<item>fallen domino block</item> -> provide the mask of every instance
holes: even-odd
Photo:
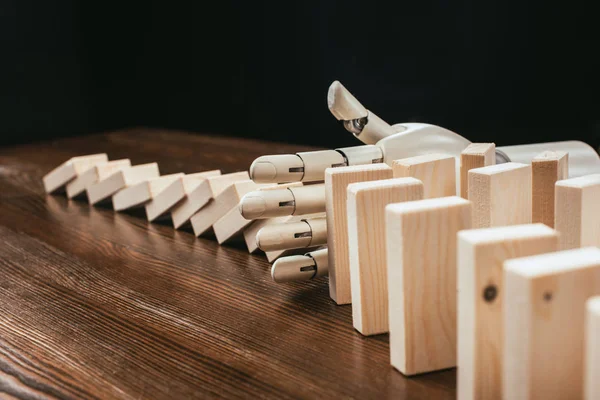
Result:
[[[79,175],[95,165],[109,160],[107,154],[95,154],[84,156],[74,157],[65,162],[47,174],[43,178],[43,183],[46,193],[52,193],[62,188]]]
[[[113,207],[115,211],[120,211],[136,207],[140,207],[151,200],[163,191],[168,186],[181,176],[185,175],[182,173],[176,173],[178,174],[173,174],[161,176],[147,180],[125,188],[119,191],[112,196]]]
[[[84,193],[88,187],[108,177],[117,171],[130,167],[131,167],[131,163],[129,159],[120,159],[122,160],[117,160],[99,163],[79,175],[66,185],[66,189],[67,197],[71,199]]]
[[[93,205],[108,199],[114,194],[120,190],[136,184],[159,176],[159,171],[157,163],[147,163],[119,170],[108,177],[88,187],[86,190],[89,203]]]

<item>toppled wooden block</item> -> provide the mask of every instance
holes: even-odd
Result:
[[[389,328],[388,317],[388,296],[385,219],[385,206],[389,204],[423,199],[423,184],[420,180],[413,178],[398,178],[394,179],[355,183],[348,185],[348,195],[347,199],[349,260],[350,268],[353,324],[355,329],[364,335],[374,335],[388,332]]]
[[[506,163],[472,169],[468,172],[469,178],[468,199],[473,202],[473,228],[479,228],[524,224],[531,223],[532,201],[532,174],[531,165],[516,163]]]
[[[455,196],[392,204],[386,206],[386,240],[388,275],[389,322],[391,365],[407,376],[456,366],[457,320],[456,308],[457,298],[456,290],[457,274],[456,265],[457,231],[471,228],[471,203],[467,200]]]
[[[393,178],[408,177],[413,177],[420,180],[423,184],[424,188],[424,198],[436,198],[456,195],[456,157],[440,154],[427,154],[393,161]]]
[[[600,399],[600,381],[598,378],[600,375],[600,296],[596,296],[589,299],[586,304],[586,328],[585,351],[585,364],[584,387],[584,399],[589,400]]]
[[[106,178],[116,172],[125,168],[131,167],[131,163],[129,159],[122,159],[107,162],[103,162],[95,165],[80,174],[74,179],[66,185],[66,191],[68,198],[73,198],[84,193],[88,187]]]
[[[352,183],[392,178],[392,168],[384,164],[369,164],[343,167],[327,168],[325,172],[326,211],[327,219],[329,270],[329,282],[330,296],[338,305],[351,303],[350,269],[349,262],[347,211],[347,186]]]
[[[600,174],[595,174],[559,181],[555,184],[555,228],[561,233],[560,248],[564,250],[587,246],[600,246]]]
[[[215,198],[231,185],[236,182],[244,181],[249,179],[248,171],[244,171],[216,176],[206,178],[181,201],[172,209],[171,214],[174,227],[177,229],[187,224],[195,213],[207,204],[211,199]]]
[[[116,211],[120,211],[131,208],[144,206],[148,202],[165,190],[165,188],[184,175],[183,173],[178,173],[161,176],[147,180],[125,188],[119,191],[112,196],[113,207]]]
[[[458,399],[502,399],[503,317],[503,306],[505,289],[503,279],[503,263],[508,259],[558,251],[558,232],[541,223],[468,230],[458,232],[458,369],[457,373],[458,387]]]
[[[147,219],[151,222],[168,213],[171,209],[192,192],[207,178],[221,175],[221,170],[212,170],[203,172],[185,175],[177,179],[168,186],[160,193],[155,196],[150,202],[145,205]]]
[[[92,154],[94,155],[89,155],[74,157],[65,162],[51,171],[43,177],[43,182],[46,193],[52,193],[64,187],[68,183],[93,166],[100,163],[107,162],[108,158],[107,154]]]
[[[147,180],[159,176],[159,169],[157,163],[148,163],[122,169],[112,174],[106,178],[90,186],[86,189],[88,202],[93,205],[108,199],[118,191],[125,188]]]
[[[568,168],[568,153],[562,152],[547,151],[535,157],[532,161],[532,222],[537,223],[543,223],[550,227],[554,227],[555,211],[555,183],[560,180],[568,179],[569,175]]]
[[[581,399],[583,395],[584,379],[584,333],[585,303],[589,297],[600,294],[600,249],[589,247],[509,260],[504,265],[505,296],[504,301],[504,334],[503,395],[505,399]]]
[[[460,189],[461,197],[468,199],[468,171],[472,169],[488,166],[496,164],[495,143],[472,143],[461,153],[460,160]]]

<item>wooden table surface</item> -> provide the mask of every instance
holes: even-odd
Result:
[[[219,397],[238,398],[336,398],[455,399],[456,374],[454,369],[407,379],[389,365],[388,335],[364,338],[352,328],[351,306],[337,306],[329,299],[326,279],[279,285],[270,279],[270,267],[263,255],[249,255],[242,245],[219,246],[213,238],[196,238],[189,231],[176,231],[166,224],[150,224],[137,213],[116,213],[108,208],[90,207],[85,201],[68,201],[63,195],[45,196],[40,179],[45,173],[72,156],[106,151],[111,159],[130,158],[134,164],[158,161],[162,174],[220,169],[224,172],[244,171],[259,155],[307,150],[303,147],[230,138],[143,129],[115,132],[0,149],[0,398],[160,398],[171,399]]]

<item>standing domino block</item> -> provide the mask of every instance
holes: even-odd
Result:
[[[150,163],[148,164],[143,164],[119,170],[108,177],[88,187],[86,190],[89,203],[93,205],[109,198],[118,191],[125,188],[136,184],[159,176],[159,171],[157,163]]]
[[[584,383],[584,395],[586,400],[591,400],[600,399],[600,381],[598,378],[600,375],[600,296],[596,296],[588,300],[586,306],[587,311],[586,320],[585,374]]]
[[[150,202],[145,205],[147,220],[151,222],[164,215],[183,199],[200,185],[207,178],[221,175],[220,170],[213,170],[203,172],[185,175],[177,179],[168,186],[160,193],[155,196]]]
[[[505,399],[579,399],[583,397],[584,377],[584,334],[585,304],[589,297],[600,294],[600,248],[583,248],[509,260],[504,263],[505,294],[504,303],[504,359],[503,394]]]
[[[507,163],[472,169],[468,172],[469,180],[468,199],[473,202],[473,228],[479,228],[523,224],[531,223],[532,203],[532,173],[530,165],[515,163]]]
[[[436,198],[456,195],[456,161],[455,157],[441,154],[430,154],[426,155],[418,156],[393,161],[393,178],[408,177],[413,177],[423,182],[424,188],[424,198]]]
[[[238,205],[241,199],[245,194],[261,187],[251,180],[242,180],[244,181],[235,182],[229,186],[213,199],[209,200],[207,204],[191,217],[190,220],[195,236],[199,236],[207,232],[219,219],[224,217],[229,211],[234,210],[241,215]]]
[[[448,197],[393,204],[386,206],[386,241],[388,274],[389,323],[391,364],[406,376],[439,370],[456,366],[457,333],[456,329],[457,235],[458,231],[471,228],[471,202],[460,197]]]
[[[131,167],[131,163],[129,159],[121,159],[97,164],[79,175],[66,185],[66,189],[67,197],[71,199],[85,192],[86,189],[93,184],[108,177],[117,171],[130,167]]]
[[[348,243],[350,251],[349,256],[351,280],[352,311],[354,328],[364,335],[374,335],[388,332],[389,328],[388,317],[388,294],[386,248],[385,213],[385,206],[389,204],[423,199],[423,183],[416,178],[398,178],[385,180],[355,183],[348,186]]]
[[[79,175],[95,165],[100,163],[107,162],[108,160],[107,154],[94,154],[84,156],[74,157],[65,162],[47,174],[43,178],[43,183],[46,193],[52,193],[60,189]]]
[[[158,177],[147,180],[121,190],[112,196],[113,207],[115,211],[120,211],[131,208],[143,206],[143,205],[162,192],[168,186],[176,180],[184,175],[183,173],[177,173]]]
[[[532,161],[532,222],[536,223],[538,222],[546,224],[550,227],[554,227],[555,211],[555,185],[557,181],[567,179],[569,175],[568,170],[568,153],[562,152],[547,151],[535,157]]]
[[[496,164],[495,145],[494,143],[472,143],[461,153],[460,160],[460,189],[461,197],[468,199],[468,171],[472,169],[488,166]]]
[[[376,164],[361,165],[331,168],[327,168],[325,172],[325,186],[326,204],[329,277],[329,285],[330,297],[339,305],[351,303],[350,269],[349,262],[347,208],[347,186],[352,183],[392,178],[392,169],[384,163]]]
[[[543,224],[529,224],[503,227],[467,230],[458,233],[458,390],[458,398],[462,400],[481,399],[502,399],[503,318],[504,285],[503,280],[503,262],[508,259],[558,251],[559,233]]]
[[[210,200],[215,198],[231,185],[236,182],[244,181],[249,179],[248,171],[244,171],[216,176],[206,178],[180,202],[172,209],[171,214],[174,227],[177,229],[183,226],[190,221],[191,217],[199,210],[207,204]]]
[[[558,181],[555,187],[556,192],[555,201],[555,227],[561,234],[561,243],[560,248],[564,250],[587,246],[600,246],[600,173],[581,177]]]

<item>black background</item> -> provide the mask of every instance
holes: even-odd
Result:
[[[409,121],[431,122],[449,128],[474,141],[493,141],[502,144],[582,139],[597,147],[600,143],[598,30],[595,12],[578,3],[522,2],[395,1],[386,3],[353,1],[293,2],[224,1],[214,2],[123,2],[0,0],[0,143],[22,142],[136,126],[178,129],[327,146],[345,146],[357,143],[330,114],[326,105],[327,87],[337,78],[367,107],[390,123]]]

